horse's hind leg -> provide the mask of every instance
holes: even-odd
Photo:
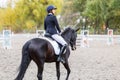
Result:
[[[66,80],[68,80],[69,76],[69,75],[71,71],[69,67],[68,60],[65,64],[64,62],[63,64],[67,71],[67,75]]]
[[[42,76],[44,65],[44,60],[41,60],[36,62],[38,69],[38,73],[37,74],[38,80],[42,80]]]

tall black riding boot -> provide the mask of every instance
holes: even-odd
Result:
[[[58,61],[63,62],[61,63],[65,63],[65,61],[62,57],[63,54],[67,46],[68,45],[64,45],[61,49],[59,56],[57,60]]]

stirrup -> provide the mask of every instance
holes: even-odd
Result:
[[[57,61],[64,63],[65,63],[65,60],[62,58],[58,57]]]

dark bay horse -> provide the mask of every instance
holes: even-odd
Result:
[[[42,80],[42,76],[44,65],[45,62],[49,63],[54,62],[56,62],[56,68],[57,76],[57,80],[60,80],[60,62],[57,61],[58,56],[56,55],[55,54],[54,50],[52,46],[47,40],[40,38],[34,38],[30,40],[25,43],[22,49],[22,58],[21,63],[19,68],[19,72],[18,75],[15,80],[22,80],[26,71],[27,68],[31,61],[32,60],[37,64],[38,70],[38,75],[37,73],[38,80]],[[76,43],[77,33],[76,33],[79,29],[80,28],[73,29],[69,27],[67,28],[63,31],[61,35],[62,35],[62,36],[66,41],[68,44],[66,51],[64,55],[65,63],[62,63],[66,69],[67,71],[67,75],[66,80],[68,80],[69,75],[70,73],[70,69],[69,67],[68,60],[70,53],[69,45],[70,45],[72,50],[75,50],[76,48]]]

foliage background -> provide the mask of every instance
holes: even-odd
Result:
[[[46,7],[49,5],[56,5],[54,6],[58,7],[57,12],[58,15],[61,11],[62,6],[63,4],[63,0],[17,0],[19,1],[15,2],[15,6],[13,9],[9,4],[7,8],[1,8],[0,11],[0,29],[8,28],[15,32],[20,32],[24,31],[25,32],[33,32],[37,29],[42,29],[43,27],[43,22],[46,15]]]
[[[46,8],[47,6],[52,4],[56,6],[58,8],[57,10],[58,20],[61,27],[61,28],[69,26],[75,27],[75,25],[78,27],[80,27],[82,31],[82,29],[89,29],[91,34],[106,34],[108,28],[109,29],[113,29],[115,34],[119,34],[120,32],[120,0],[19,0],[17,1],[15,0],[15,8],[11,7],[11,3],[8,4],[7,8],[0,8],[0,30],[2,30],[6,28],[8,28],[15,32],[35,32],[36,29],[43,29],[43,22],[46,15]],[[80,22],[77,26],[77,21],[79,18]]]

